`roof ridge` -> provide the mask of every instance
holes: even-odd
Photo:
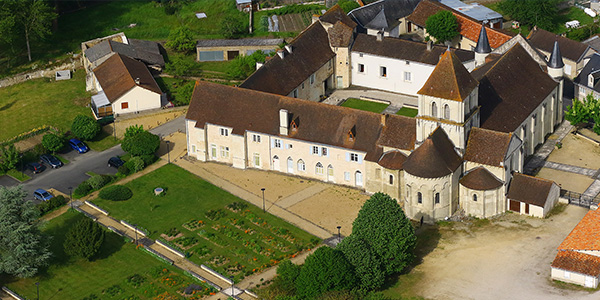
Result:
[[[530,175],[518,172],[514,172],[513,176],[518,175],[533,179],[550,183],[555,183],[554,181],[547,179],[539,177],[537,177]]]

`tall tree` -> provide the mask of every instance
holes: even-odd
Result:
[[[18,27],[24,34],[27,47],[28,59],[32,62],[30,40],[36,38],[43,38],[51,33],[50,29],[53,21],[57,17],[52,8],[47,5],[47,3],[41,0],[21,0],[17,1],[10,1],[9,9],[14,17],[14,25]]]
[[[381,264],[381,260],[375,252],[366,241],[353,234],[352,234],[344,239],[336,248],[342,252],[348,260],[354,267],[356,274],[361,282],[361,286],[365,291],[369,291],[377,289],[383,285],[385,278],[385,273]]]
[[[63,246],[64,246],[65,253],[72,256],[84,258],[89,260],[98,253],[105,237],[103,229],[90,218],[83,218],[72,227],[66,235]]]
[[[0,271],[20,277],[30,277],[35,275],[41,267],[46,266],[51,254],[48,249],[49,245],[38,228],[36,221],[39,215],[39,211],[35,207],[32,201],[26,201],[26,193],[20,186],[10,188],[0,187]]]
[[[370,247],[378,256],[385,272],[389,274],[401,271],[412,262],[414,249],[416,244],[416,237],[414,229],[398,203],[387,194],[377,193],[365,202],[353,223],[352,234],[368,243]]]
[[[457,19],[455,15],[449,11],[443,10],[433,15],[429,16],[426,21],[426,25],[427,33],[433,37],[439,42],[443,42],[450,41],[456,37],[459,33],[458,30],[458,24]]]
[[[555,21],[558,16],[558,10],[557,5],[563,0],[504,0],[498,3],[498,9],[504,14],[508,15],[513,19],[519,21],[522,25],[537,26],[547,30],[551,30],[554,29],[556,23]]]
[[[313,299],[324,292],[331,291],[335,291],[350,290],[355,287],[357,283],[357,279],[352,266],[341,251],[327,247],[321,247],[308,257],[301,269],[296,281],[296,286],[297,294],[302,299]]]

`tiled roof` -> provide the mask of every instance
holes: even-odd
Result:
[[[97,67],[93,71],[104,92],[111,103],[117,100],[126,93],[136,86],[136,85],[162,95],[162,91],[147,68],[143,63],[121,54],[116,53],[109,58]],[[140,83],[136,84],[135,79],[138,78]]]
[[[147,64],[164,66],[165,64],[164,59],[160,51],[158,43],[150,41],[132,39],[128,39],[128,44],[118,42],[111,40],[106,40],[101,42],[90,48],[85,50],[85,54],[88,59],[93,62],[111,53],[115,52],[141,61]]]
[[[597,34],[581,42],[588,45],[595,50],[595,51],[600,52],[600,34]]]
[[[263,39],[265,38],[244,38],[242,39],[211,39],[199,40],[197,43],[197,47],[201,48],[204,47],[217,47],[240,46],[272,46],[276,48],[279,44],[283,43],[284,40],[281,38]]]
[[[463,158],[464,160],[497,167],[501,167],[509,147],[511,139],[511,134],[484,129],[482,128],[475,127],[470,131],[465,154]]]
[[[479,81],[479,103],[481,107],[481,128],[508,133],[514,132],[545,99],[556,87],[558,83],[542,70],[539,65],[524,49],[518,42],[510,50],[503,54],[500,58],[472,71],[472,75]]]
[[[383,115],[359,110],[309,101],[240,88],[205,82],[197,82],[192,97],[186,119],[195,120],[197,128],[204,128],[206,123],[216,124],[233,128],[232,133],[242,135],[246,131],[253,131],[278,136],[279,132],[279,109],[286,109],[290,115],[289,120],[297,125],[296,131],[290,128],[288,137],[296,139],[313,142],[366,152],[365,160],[377,162],[384,151],[376,144],[383,130],[382,119]],[[411,136],[389,136],[388,140],[398,141],[398,148],[411,142],[403,141]],[[402,130],[388,130],[387,135],[395,133],[402,134]],[[386,127],[395,127],[396,123],[386,121]],[[348,137],[352,130],[354,138]]]
[[[436,65],[439,61],[441,56],[446,51],[447,47],[439,45],[433,45],[432,50],[427,50],[427,44],[425,43],[412,41],[390,37],[384,37],[382,41],[378,41],[376,36],[364,34],[358,34],[352,48],[352,52],[358,52],[393,58],[403,60],[407,60],[432,65]],[[474,59],[474,52],[465,50],[453,49],[453,51],[462,63]]]
[[[584,86],[590,87],[588,84],[588,76],[593,73],[594,75],[599,74],[600,66],[600,54],[593,54],[588,62],[584,67],[579,74],[574,80],[574,82]],[[591,88],[597,91],[600,91],[600,80],[594,80],[594,84]]]
[[[410,14],[421,0],[380,0],[355,9],[347,14],[359,25],[363,27],[378,30],[384,29],[385,31],[389,31],[394,27],[398,25],[400,19]],[[372,23],[371,25],[375,26],[388,25],[384,28],[378,27],[369,27],[368,24],[372,22],[379,14],[379,18],[384,17],[384,20]]]
[[[329,45],[329,36],[320,22],[315,22],[296,37],[290,44],[292,48],[292,54],[285,50],[283,59],[276,55],[265,63],[262,67],[258,69],[239,86],[241,87],[271,93],[282,95],[288,95],[311,75],[315,72],[335,56]]]
[[[416,136],[416,119],[409,117],[397,115],[385,115],[385,126],[384,126],[380,137],[378,141],[378,145],[396,148],[406,150],[413,150],[415,146]]]
[[[576,251],[563,250],[559,250],[551,266],[554,268],[587,275],[591,276],[596,277],[600,276],[600,257],[583,253]]]
[[[563,37],[539,28],[535,27],[529,34],[527,38],[533,46],[548,53],[552,52],[554,46],[554,42],[558,41],[560,47],[561,53],[563,57],[573,61],[578,62],[582,59],[589,46],[586,44]]]
[[[408,157],[401,152],[396,150],[392,150],[394,151],[389,151],[383,154],[381,158],[379,159],[378,164],[383,167],[387,169],[394,170],[401,170],[403,167],[403,165],[407,158]]]
[[[502,186],[503,182],[491,173],[484,167],[478,167],[468,172],[465,176],[461,178],[459,182],[464,186],[470,189],[475,190],[490,190],[498,188]]]
[[[319,17],[319,20],[332,24],[336,24],[339,20],[341,22],[352,29],[354,29],[357,25],[337,4],[332,7],[329,10]]]
[[[466,69],[455,54],[451,51],[446,51],[423,86],[418,92],[418,94],[431,96],[451,100],[462,101],[477,87],[478,83]]]
[[[353,33],[353,29],[342,22],[338,20],[335,25],[328,29],[330,43],[332,47],[348,47],[352,41]]]
[[[589,210],[582,219],[560,245],[557,249],[561,250],[585,250],[600,251],[600,210]]]
[[[549,194],[554,183],[553,181],[548,180],[518,173],[514,173],[509,188],[507,198],[521,202],[541,207],[544,207]]]
[[[428,17],[442,10],[447,10],[452,12],[457,18],[459,33],[466,38],[475,42],[478,42],[479,34],[481,27],[481,23],[436,1],[428,0],[423,0],[415,9],[413,13],[408,16],[407,20],[415,24],[424,28],[426,27],[426,21]],[[513,37],[511,34],[500,30],[487,27],[487,34],[491,48],[496,48]]]
[[[462,163],[462,159],[456,152],[452,143],[442,128],[438,127],[420,146],[409,155],[403,166],[405,171],[412,175],[423,178],[439,178],[450,174],[456,170]]]

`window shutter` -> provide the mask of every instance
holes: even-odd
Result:
[[[361,164],[362,164],[363,160],[363,156],[359,154],[358,156],[357,154],[358,158],[358,163]]]
[[[347,152],[346,155],[346,161],[350,161],[350,153]]]
[[[275,146],[275,139],[273,138],[271,138],[271,148],[274,148]]]

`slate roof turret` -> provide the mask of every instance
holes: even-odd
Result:
[[[550,68],[554,68],[556,69],[564,67],[564,63],[561,55],[558,41],[556,41],[555,40],[553,49],[548,63],[548,67]]]
[[[475,50],[476,53],[484,54],[491,53],[491,49],[488,38],[487,33],[487,32],[484,25],[482,25],[481,28],[479,36]]]

